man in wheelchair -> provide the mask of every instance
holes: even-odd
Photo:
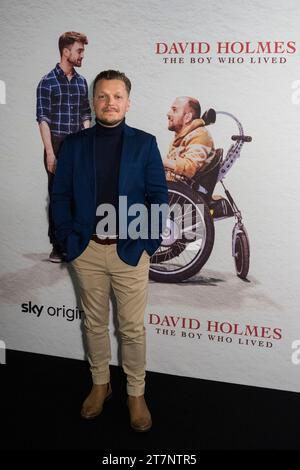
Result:
[[[183,96],[184,97],[177,97],[173,103],[167,115],[168,119],[168,129],[175,132],[175,136],[171,144],[167,155],[163,162],[166,172],[166,179],[169,181],[177,181],[182,176],[188,179],[192,179],[197,173],[203,171],[208,166],[215,156],[214,142],[210,133],[205,126],[205,122],[201,117],[201,109],[199,101],[195,98]]]
[[[209,257],[214,244],[214,222],[234,216],[236,220],[232,233],[232,254],[234,258],[237,276],[246,280],[249,269],[250,250],[248,236],[242,221],[242,215],[229,191],[225,186],[223,180],[239,156],[244,142],[251,142],[251,136],[244,135],[243,127],[239,120],[230,113],[210,108],[201,115],[200,103],[197,99],[185,96],[176,98],[168,114],[168,129],[175,133],[167,155],[163,160],[167,180],[170,208],[178,204],[182,207],[188,204],[188,210],[178,217],[171,213],[168,222],[169,234],[153,257],[150,272],[150,279],[159,282],[181,282],[197,274],[205,264]],[[234,120],[238,127],[238,134],[230,136],[234,143],[230,147],[223,159],[223,148],[215,148],[214,142],[206,126],[216,123],[217,114],[226,116]],[[222,186],[227,197],[213,194],[215,187],[219,181]],[[189,237],[191,233],[196,235],[195,239]],[[202,208],[199,212],[199,204]]]
[[[214,142],[212,137],[206,126],[215,123],[216,119],[216,113],[212,108],[201,115],[201,107],[199,101],[193,97],[176,97],[167,115],[168,119],[168,129],[175,132],[175,136],[170,145],[169,151],[163,162],[166,172],[166,177],[167,181],[182,181],[188,184],[191,188],[200,193],[207,204],[213,204],[212,195],[216,184],[223,155],[223,149],[215,149]],[[216,199],[220,199],[217,195]]]

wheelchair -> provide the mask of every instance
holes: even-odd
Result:
[[[199,171],[190,179],[172,172],[174,181],[168,181],[169,211],[165,229],[162,235],[163,241],[158,249],[151,258],[149,278],[157,282],[175,283],[185,281],[199,272],[208,260],[214,246],[215,230],[215,222],[234,217],[235,223],[232,232],[232,255],[234,259],[236,273],[238,277],[245,280],[249,272],[250,254],[250,248],[248,235],[242,220],[242,215],[231,194],[224,184],[225,177],[239,156],[244,143],[252,141],[252,137],[245,135],[242,125],[236,117],[230,113],[222,111],[217,112],[210,108],[202,117],[206,126],[216,123],[216,115],[222,115],[233,119],[237,125],[239,133],[231,136],[233,143],[224,158],[222,148],[215,149],[211,161],[203,171]],[[219,181],[225,191],[225,196],[214,196],[213,191]]]

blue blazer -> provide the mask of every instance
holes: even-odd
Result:
[[[50,203],[55,229],[55,236],[63,251],[65,261],[71,261],[78,257],[86,248],[94,231],[96,212],[96,189],[94,162],[94,155],[96,126],[95,126],[67,136],[59,152]],[[119,174],[119,196],[127,196],[127,207],[135,203],[143,203],[149,208],[151,204],[168,204],[168,194],[165,173],[155,137],[143,131],[125,125],[123,143]],[[146,250],[151,257],[162,242],[162,232],[165,227],[166,218],[162,217],[159,224],[159,235],[155,238],[121,239],[117,240],[117,252],[120,258],[128,264],[136,266],[143,251]],[[151,231],[151,215],[148,209],[148,231]],[[128,225],[135,217],[127,216]]]

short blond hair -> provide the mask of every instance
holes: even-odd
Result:
[[[101,80],[120,80],[124,82],[128,95],[129,96],[130,95],[131,87],[131,83],[128,77],[124,73],[117,70],[115,70],[109,69],[111,70],[106,70],[99,73],[96,77],[93,84],[93,95],[95,95],[95,91],[97,82]]]

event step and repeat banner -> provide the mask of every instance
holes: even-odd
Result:
[[[132,83],[131,106],[126,118],[127,124],[155,135],[165,165],[171,202],[190,202],[192,209],[200,201],[206,201],[200,220],[200,234],[195,242],[179,236],[175,216],[168,221],[170,236],[151,259],[148,302],[145,317],[148,370],[213,380],[300,392],[300,323],[299,312],[300,290],[299,218],[300,132],[300,4],[295,0],[214,1],[146,0],[61,1],[43,2],[35,0],[23,2],[3,0],[0,7],[1,38],[0,101],[1,135],[0,209],[1,213],[1,273],[0,362],[5,368],[5,348],[77,359],[86,358],[82,323],[83,313],[75,280],[68,263],[49,262],[51,248],[48,236],[48,178],[44,163],[44,148],[36,118],[37,105],[54,107],[61,98],[52,83],[37,94],[38,85],[60,61],[58,38],[66,31],[82,32],[88,39],[82,60],[74,69],[84,78],[81,91],[86,87],[92,108],[92,86],[95,76],[102,70],[115,69],[126,73]],[[119,364],[119,340],[117,335],[116,306],[112,295],[110,328],[112,343],[112,364]],[[175,173],[166,163],[180,158],[185,162]],[[209,166],[200,167],[204,155],[209,158]]]

